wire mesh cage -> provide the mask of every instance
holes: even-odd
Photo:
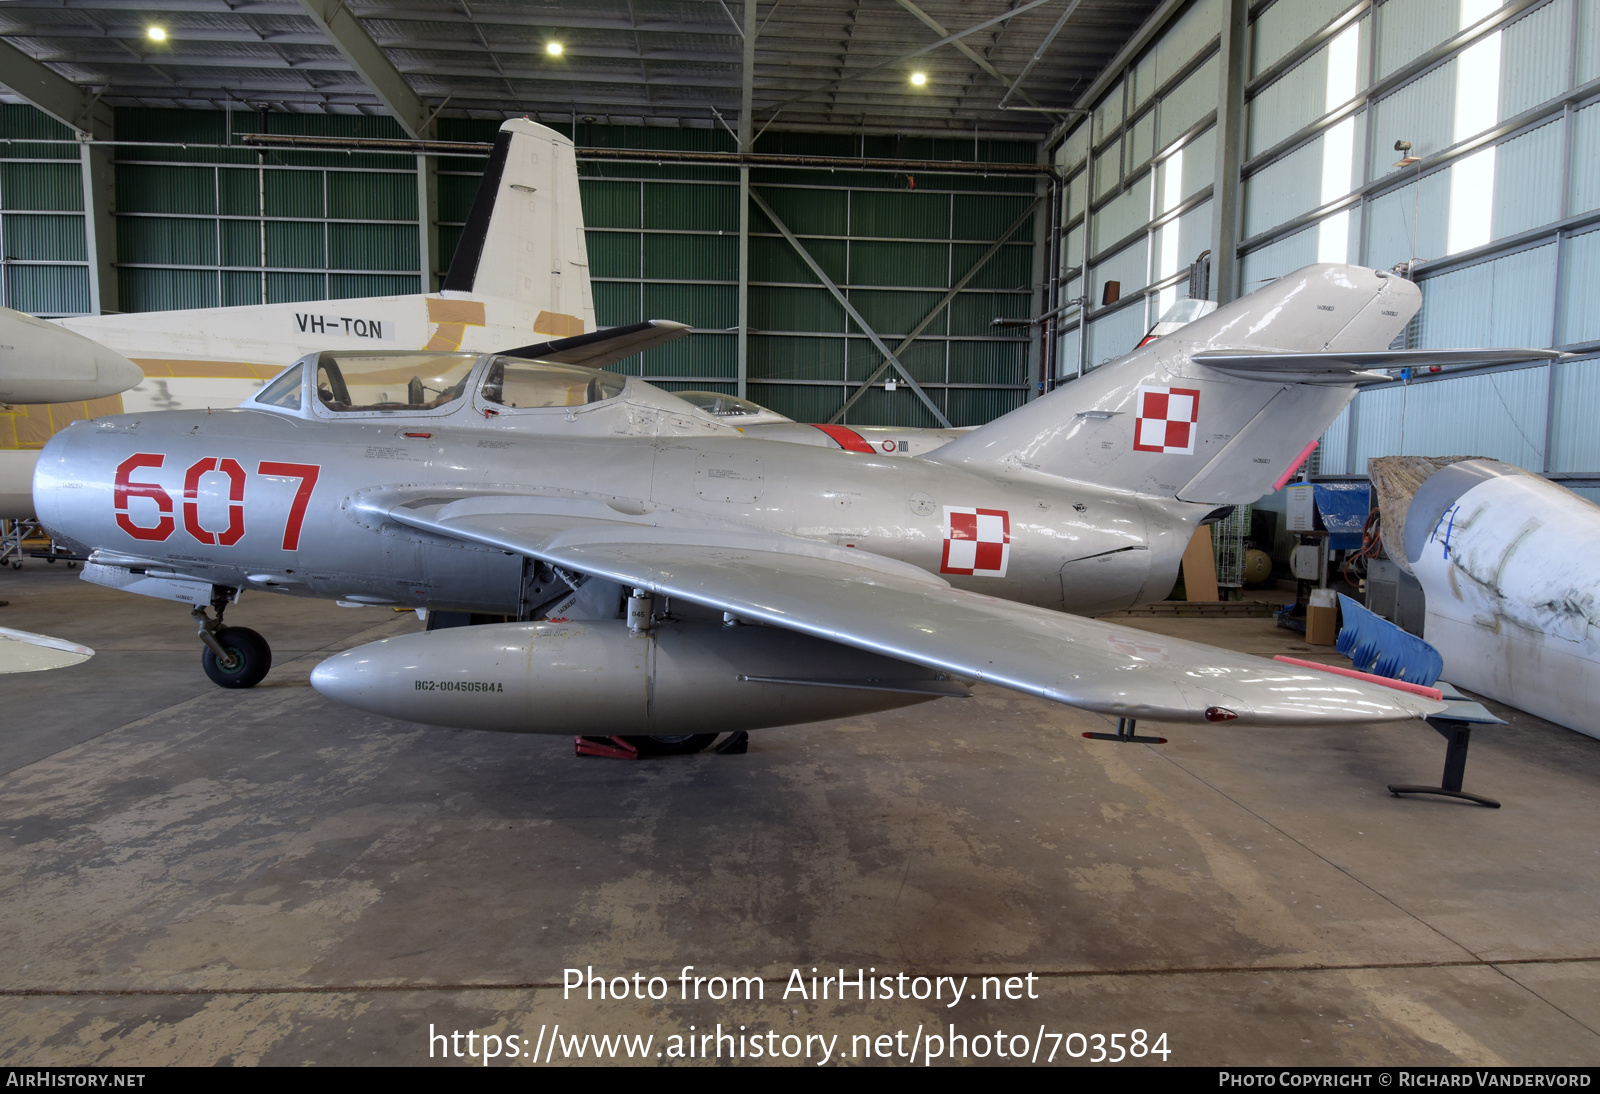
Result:
[[[1247,540],[1252,525],[1252,507],[1247,505],[1235,506],[1227,517],[1212,525],[1212,533],[1218,586],[1225,588],[1242,588],[1245,583],[1245,571]]]

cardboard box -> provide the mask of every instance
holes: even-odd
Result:
[[[1339,630],[1338,623],[1338,606],[1322,606],[1312,605],[1307,608],[1306,619],[1306,640],[1310,645],[1332,646],[1336,644]]]

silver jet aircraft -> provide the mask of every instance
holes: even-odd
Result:
[[[271,651],[255,631],[223,625],[223,611],[247,590],[374,604],[494,616],[506,622],[432,630],[363,646],[324,661],[311,682],[340,703],[412,721],[523,732],[686,737],[817,720],[964,694],[979,680],[1122,718],[1324,725],[1426,717],[1443,705],[1416,694],[1170,639],[1082,617],[1167,597],[1193,530],[1224,507],[1253,500],[1284,481],[1374,368],[1414,362],[1420,354],[1385,350],[1419,307],[1419,289],[1397,276],[1339,264],[1298,271],[922,457],[892,457],[758,440],[648,383],[591,368],[632,352],[637,332],[604,331],[498,353],[333,350],[305,356],[234,411],[143,413],[76,423],[50,441],[37,464],[35,505],[54,537],[92,555],[85,578],[189,604],[201,628],[206,671],[223,686],[252,686],[267,672]],[[1542,355],[1493,351],[1427,352],[1430,363]]]

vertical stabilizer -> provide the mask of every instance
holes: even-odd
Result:
[[[535,307],[534,332],[560,338],[594,331],[595,320],[574,145],[567,137],[526,119],[513,119],[502,124],[443,287],[444,293],[500,298]]]
[[[1320,264],[1304,268],[1196,320],[975,431],[937,451],[934,460],[1015,467],[1087,483],[1197,503],[1234,504],[1250,502],[1269,491],[1348,404],[1364,374],[1359,367],[1341,366],[1338,354],[1384,350],[1420,307],[1417,286],[1395,276],[1355,266]],[[1194,354],[1223,349],[1250,356],[1248,362],[1202,363]]]

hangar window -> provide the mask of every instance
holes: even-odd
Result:
[[[486,401],[510,408],[576,407],[606,400],[621,394],[626,382],[624,377],[581,366],[495,357],[488,370],[482,388],[482,396]]]
[[[322,353],[317,366],[317,398],[325,410],[341,413],[398,411],[434,411],[460,400],[469,374],[479,358],[477,354],[461,353],[442,354],[417,352],[409,353]]]

